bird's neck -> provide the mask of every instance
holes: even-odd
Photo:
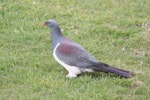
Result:
[[[53,51],[57,44],[62,40],[63,36],[60,29],[58,25],[56,25],[52,27],[51,30],[51,35],[50,39],[51,37],[52,47],[52,51]]]

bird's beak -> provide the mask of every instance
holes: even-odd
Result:
[[[45,22],[40,25],[42,26],[46,26],[46,23]]]

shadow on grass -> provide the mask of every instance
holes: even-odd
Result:
[[[86,75],[87,76],[88,76],[92,79],[97,80],[101,80],[101,79],[107,83],[107,82],[111,82],[116,85],[119,86],[127,88],[133,88],[134,86],[132,78],[131,80],[128,78],[120,76],[116,74],[108,73],[98,72],[100,73],[97,72],[95,73],[86,73],[79,75],[79,77],[82,76]]]
[[[84,75],[89,76],[94,79],[101,78],[114,78],[127,79],[127,77],[124,77],[116,74],[108,73],[98,72],[95,72],[91,73],[84,73],[80,75],[79,76],[79,77]]]
[[[111,73],[97,72],[85,72],[87,73],[83,73],[79,75],[78,76],[78,77],[87,76],[88,76],[94,79],[101,78],[114,78],[127,79],[127,77],[125,77],[115,74]],[[64,69],[63,74],[67,75],[69,73],[65,70]],[[135,76],[135,74],[134,72],[132,77],[128,77],[131,78]]]

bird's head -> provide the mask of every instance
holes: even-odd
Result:
[[[55,20],[50,20],[52,19],[48,20],[40,25],[43,26],[47,26],[51,28],[56,24],[57,24]]]

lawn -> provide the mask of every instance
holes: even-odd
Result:
[[[150,26],[150,0],[1,0],[0,3],[0,100],[149,100],[150,98]],[[116,67],[128,70],[133,72],[137,75],[131,78],[121,78],[113,74],[99,73],[86,73],[81,75],[77,78],[69,79],[65,77],[65,69],[55,61],[52,55],[49,33],[49,27],[41,27],[41,23],[45,22],[48,19],[53,19],[58,22],[64,35],[82,45],[83,47],[100,61]]]

